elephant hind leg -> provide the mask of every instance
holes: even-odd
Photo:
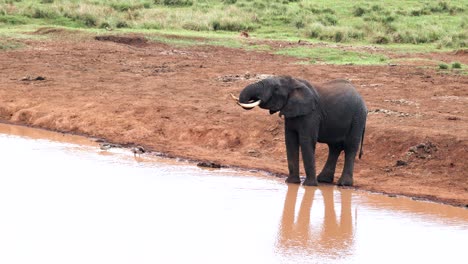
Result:
[[[367,111],[365,107],[354,116],[351,128],[347,137],[344,143],[345,162],[342,174],[338,182],[338,185],[343,186],[353,186],[353,177],[354,165],[357,154],[360,146],[363,139],[364,130],[366,122]]]
[[[352,186],[353,184],[353,175],[355,159],[357,155],[359,148],[360,139],[358,138],[352,137],[347,143],[346,141],[344,149],[345,155],[345,159],[343,171],[341,176],[337,184],[340,186]]]
[[[329,150],[329,152],[327,160],[321,172],[318,176],[317,178],[318,182],[328,183],[332,183],[334,179],[334,175],[338,158],[343,148],[341,144],[328,144]]]

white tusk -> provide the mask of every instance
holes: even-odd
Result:
[[[230,94],[230,95],[234,100],[239,101],[239,98],[235,96],[231,93]]]
[[[246,109],[250,109],[255,107],[259,105],[261,102],[261,100],[258,100],[258,101],[251,103],[246,103],[248,104],[239,103],[238,101],[238,104],[242,107]]]

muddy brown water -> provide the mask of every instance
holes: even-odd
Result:
[[[394,198],[365,192],[326,186],[316,188],[284,184],[283,180],[261,174],[227,169],[209,170],[198,168],[192,164],[154,157],[148,155],[135,159],[127,149],[100,150],[96,143],[86,138],[16,126],[0,124],[0,263],[465,263],[468,240],[468,210],[450,206],[398,197]]]

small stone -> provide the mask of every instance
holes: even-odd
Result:
[[[405,161],[401,160],[397,160],[396,165],[397,166],[405,166],[409,164]]]
[[[409,152],[416,153],[417,153],[417,147],[413,146],[409,148]]]
[[[216,163],[210,162],[200,162],[196,165],[199,167],[212,168],[221,168],[221,165]]]

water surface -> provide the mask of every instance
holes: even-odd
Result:
[[[283,180],[259,174],[229,170],[205,170],[188,163],[152,157],[135,158],[128,150],[101,151],[94,142],[84,138],[19,127],[0,124],[0,263],[421,263],[466,263],[466,246],[468,242],[468,210],[434,203],[416,201],[406,198],[396,198],[328,186],[315,188],[284,184]]]

